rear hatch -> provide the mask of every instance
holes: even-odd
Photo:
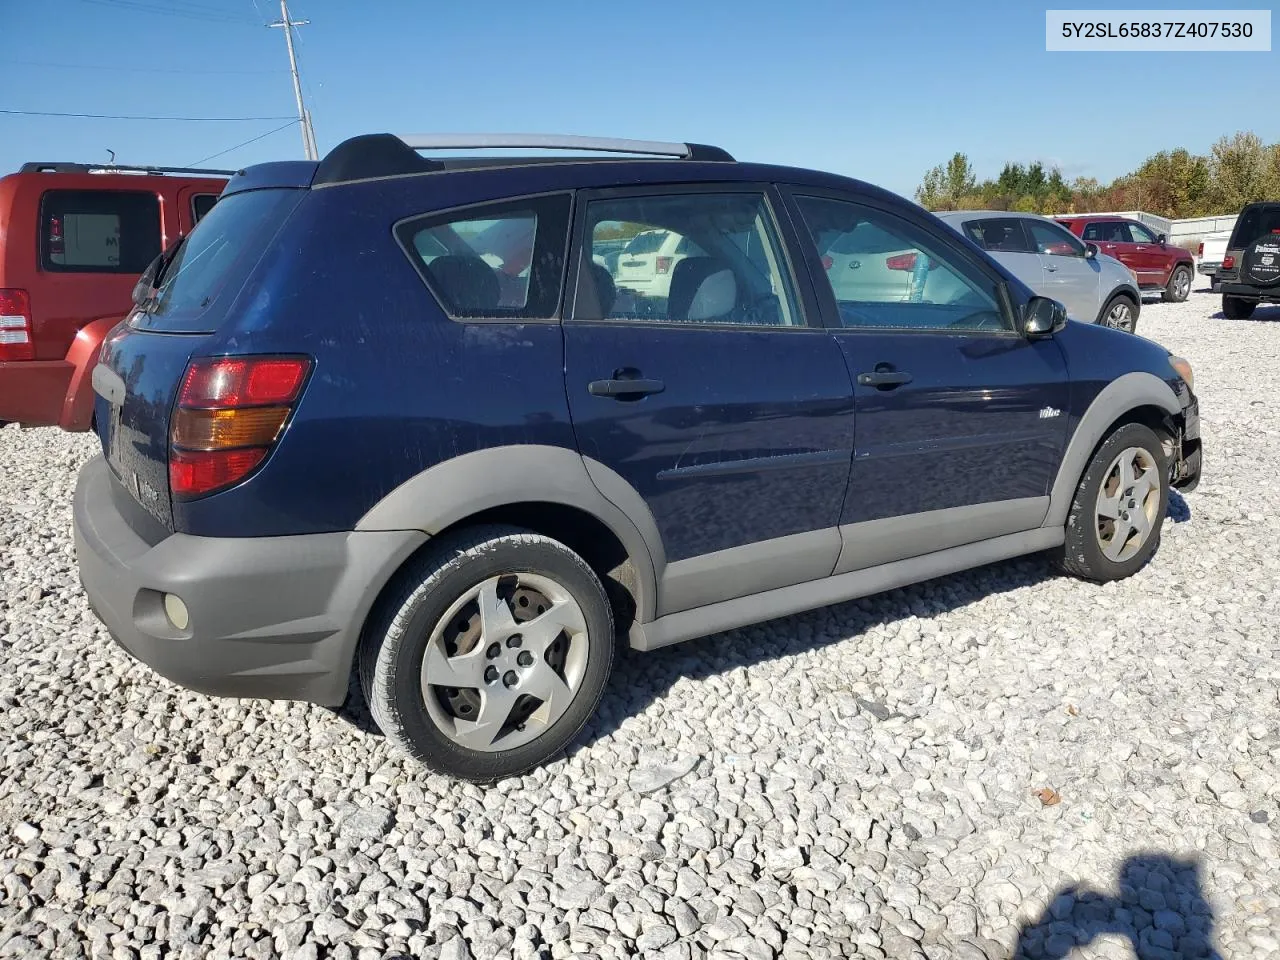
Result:
[[[155,294],[137,307],[104,344],[99,365],[94,374],[96,427],[108,463],[123,490],[168,531],[173,529],[168,463],[170,414],[190,358],[209,354],[216,334],[231,318],[237,293],[304,192],[296,189],[259,189],[225,195],[170,256]]]

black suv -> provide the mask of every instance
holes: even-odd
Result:
[[[1280,303],[1280,202],[1257,202],[1246,206],[1238,217],[1221,266],[1214,281],[1221,284],[1223,315],[1229,319],[1249,319],[1259,303]]]
[[[1130,576],[1157,550],[1170,486],[1194,487],[1200,472],[1199,418],[1189,364],[1143,337],[1067,320],[1062,305],[1037,296],[972,243],[914,204],[864,183],[818,172],[736,162],[722,150],[696,145],[494,136],[477,141],[371,135],[343,143],[321,162],[264,164],[236,174],[207,218],[144,276],[132,315],[108,339],[93,377],[103,455],[82,468],[74,509],[80,573],[91,604],[123,647],[172,679],[209,694],[343,703],[353,669],[386,736],[435,769],[482,781],[517,773],[558,753],[588,721],[604,688],[618,638],[643,651],[1030,552],[1051,551],[1066,571],[1098,581]],[[579,147],[629,156],[423,159],[419,149],[474,146]],[[653,230],[680,237],[649,256],[618,242]],[[863,279],[833,283],[834,265]]]

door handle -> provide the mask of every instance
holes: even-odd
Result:
[[[663,392],[665,388],[664,382],[656,379],[618,376],[626,371],[615,371],[615,376],[611,378],[591,381],[588,385],[588,392],[594,396],[611,398],[625,402],[639,400],[646,396]]]
[[[864,386],[872,386],[882,390],[889,390],[913,381],[913,376],[908,373],[894,370],[887,365],[881,364],[872,372],[862,372],[857,377],[857,384]]]

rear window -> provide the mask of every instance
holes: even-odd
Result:
[[[634,237],[625,248],[625,252],[629,254],[643,254],[657,252],[669,235],[663,231],[648,231]]]
[[[401,244],[448,315],[455,319],[548,319],[557,316],[566,255],[569,211],[569,195],[555,195],[473,207],[441,216],[418,217],[401,223],[395,229]]]
[[[42,269],[53,272],[140,274],[161,250],[160,205],[156,194],[137,191],[72,190],[49,190],[42,195],[40,219],[40,252]]]
[[[1241,249],[1250,245],[1261,237],[1275,233],[1280,233],[1280,204],[1260,204],[1244,208],[1235,226],[1229,245],[1233,249]]]
[[[158,293],[145,312],[133,322],[140,328],[182,332],[203,332],[214,328],[205,316],[207,309],[224,288],[242,281],[261,255],[278,226],[301,198],[303,192],[291,190],[255,190],[221,198],[182,243],[165,271]]]

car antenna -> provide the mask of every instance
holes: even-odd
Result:
[[[116,153],[109,148],[105,148],[110,156],[109,165],[114,166],[115,162]]]

